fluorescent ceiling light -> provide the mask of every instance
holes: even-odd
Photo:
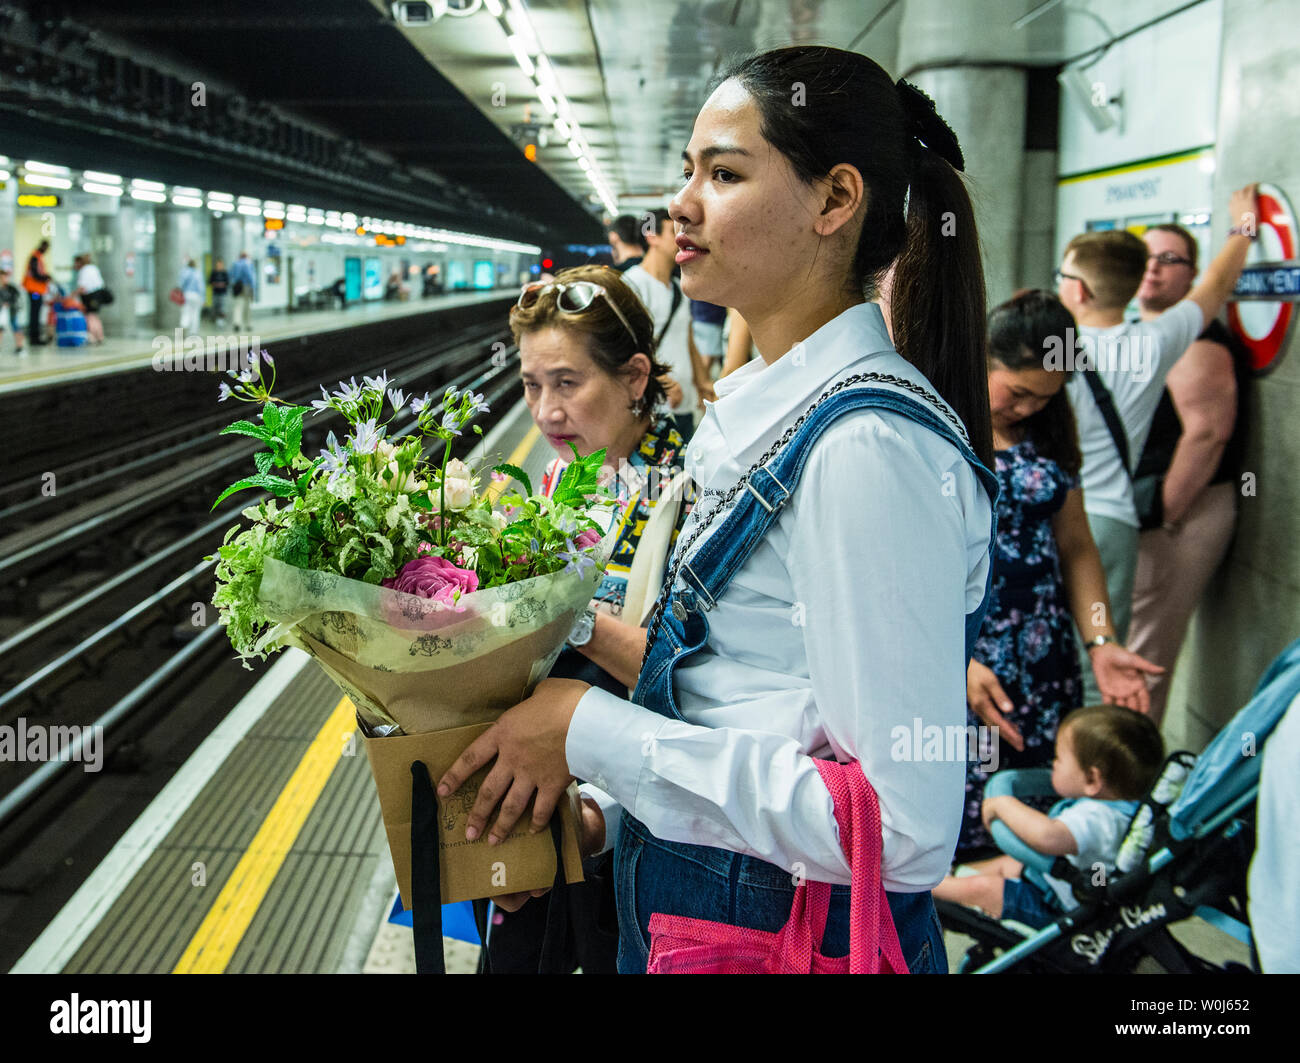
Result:
[[[567,141],[572,136],[572,130],[566,121],[562,118],[556,117],[554,124],[554,128],[561,138]]]
[[[241,205],[237,208],[238,214],[249,216],[261,216],[261,208],[247,205]]]
[[[585,155],[578,158],[578,165],[585,171],[590,170],[592,165],[589,159]]]
[[[202,193],[198,188],[182,187],[177,186],[172,189],[173,196],[183,196],[188,198],[201,197]]]
[[[25,169],[30,172],[54,175],[69,175],[71,172],[68,167],[59,165],[53,165],[35,161],[27,160],[24,165]]]
[[[119,185],[123,182],[121,176],[95,171],[83,171],[82,175],[83,181],[88,181],[102,184]]]
[[[536,60],[537,76],[540,84],[553,93],[558,93],[558,82],[552,65],[548,57],[544,54],[539,54]]]
[[[576,138],[568,140],[568,148],[575,158],[579,157],[584,153],[581,145]]]
[[[557,107],[554,99],[546,89],[539,86],[537,90],[539,99],[548,113],[554,116],[557,112]]]
[[[121,196],[125,190],[119,185],[112,185],[87,181],[83,181],[83,190],[96,194],[114,196]]]
[[[538,39],[525,10],[519,0],[508,0],[510,9],[505,18],[513,33],[521,37],[529,52],[534,55],[541,51]]]
[[[508,44],[514,54],[517,61],[526,76],[531,78],[535,72],[535,67],[520,37],[513,34],[506,37]]]
[[[6,169],[0,169],[0,181],[6,181],[10,179],[11,175],[10,171]]]
[[[204,205],[202,199],[196,196],[179,195],[173,194],[171,201],[174,205],[185,207],[200,207]]]
[[[142,200],[157,203],[165,203],[167,198],[165,194],[161,192],[148,189],[141,189],[133,188],[131,192],[131,198],[138,200]]]
[[[132,188],[155,192],[160,192],[164,191],[166,186],[163,183],[141,179],[133,179],[131,183]]]
[[[28,185],[65,189],[72,189],[72,181],[65,178],[35,173],[27,173],[23,179]]]
[[[500,0],[484,0],[484,4],[489,14],[500,19],[503,13],[503,8]]]

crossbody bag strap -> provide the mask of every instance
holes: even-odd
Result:
[[[734,486],[715,500],[707,515],[699,519],[684,543],[680,541],[649,622],[645,656],[646,660],[661,623],[666,604],[680,575],[687,587],[687,597],[698,600],[703,609],[711,609],[733,576],[765,534],[795,490],[812,444],[836,418],[854,410],[874,406],[901,412],[953,442],[975,468],[996,512],[997,481],[972,452],[963,426],[931,392],[903,378],[887,374],[867,373],[850,376],[836,383],[798,418]],[[734,526],[747,525],[757,515],[757,527],[746,527],[746,534],[740,538],[741,546],[727,570],[703,580],[694,566],[705,568],[712,553],[723,548],[720,544],[735,537],[726,534]],[[897,392],[876,388],[859,388],[831,403],[829,411],[814,419],[814,415],[828,402],[858,383],[876,381],[899,386],[923,396],[952,423],[947,425],[932,408]],[[717,532],[694,557],[689,552],[715,516],[735,500],[736,504]],[[800,434],[811,419],[812,423],[801,451],[782,455],[790,441]],[[687,604],[674,602],[674,616],[684,621]],[[763,514],[754,513],[755,506],[762,506]]]
[[[1130,461],[1128,439],[1110,392],[1094,371],[1088,370],[1082,374],[1101,414],[1118,452],[1125,471],[1131,481],[1133,477]]]
[[[656,353],[683,299],[683,294],[674,277],[670,282],[672,293],[672,302],[670,312],[662,328],[655,337]]]

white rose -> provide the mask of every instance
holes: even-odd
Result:
[[[474,495],[472,483],[468,479],[453,478],[449,476],[444,480],[442,493],[445,499],[446,508],[451,511],[462,510],[469,506],[473,499]]]

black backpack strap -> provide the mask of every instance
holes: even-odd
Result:
[[[1133,475],[1131,468],[1127,435],[1117,412],[1111,394],[1094,371],[1089,370],[1082,373],[1103,418],[1121,459],[1124,470],[1131,480]]]
[[[672,321],[683,299],[683,294],[680,287],[675,278],[670,278],[670,283],[672,290],[672,303],[670,312],[662,328],[655,337],[656,352]]]
[[[446,974],[443,946],[437,803],[427,769],[422,761],[411,764],[412,784],[411,852],[412,871],[411,893],[416,969],[418,974]]]

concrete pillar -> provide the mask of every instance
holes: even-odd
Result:
[[[16,214],[17,180],[10,179],[4,183],[5,187],[0,188],[0,258],[6,267],[15,272],[10,282],[21,289],[22,270],[26,263],[19,260],[20,252],[15,246],[16,226]]]
[[[1047,285],[1051,275],[1042,276],[1041,241],[1025,240],[1026,230],[1043,231],[1038,219],[1043,194],[1055,199],[1054,181],[1028,201],[1026,179],[1044,180],[1042,167],[1033,163],[1027,179],[1025,142],[1026,104],[1029,87],[1027,68],[1044,54],[1059,50],[1060,15],[1043,17],[1018,30],[1012,27],[1028,6],[1020,0],[982,0],[977,4],[954,4],[949,0],[905,0],[899,25],[896,73],[929,94],[961,143],[981,243],[989,305],[996,305],[1025,284]],[[1022,262],[1022,249],[1032,247],[1034,262]]]
[[[1006,300],[1019,285],[1021,234],[1025,214],[1024,189],[1024,125],[1026,94],[1026,73],[1019,67],[956,67],[924,69],[908,79],[935,100],[939,111],[957,135],[962,148],[982,251],[988,302],[991,306]]]
[[[99,310],[107,335],[124,335],[135,328],[134,298],[135,278],[127,276],[127,255],[133,251],[135,211],[131,202],[119,202],[117,213],[108,215],[95,215],[90,218],[89,246],[95,263],[103,275],[106,287],[112,291],[115,301]]]
[[[228,271],[244,248],[244,237],[240,214],[224,214],[218,217],[215,213],[211,219],[211,243],[213,260],[221,257]]]
[[[155,213],[155,237],[154,252],[155,274],[155,327],[161,330],[170,330],[180,325],[180,307],[170,301],[169,294],[179,283],[181,271],[188,259],[193,258],[198,262],[201,247],[196,223],[205,216],[194,210],[160,205]]]

